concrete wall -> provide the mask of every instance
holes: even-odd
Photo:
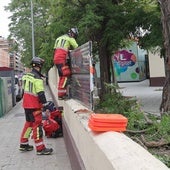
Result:
[[[89,116],[92,112],[82,105],[76,101],[71,99],[67,100],[57,100],[57,88],[56,90],[57,77],[56,69],[52,68],[49,73],[49,85],[55,101],[59,105],[64,107],[64,115],[63,119],[64,133],[64,137],[67,148],[71,162],[72,168],[74,170],[129,170],[169,170],[164,164],[149,153],[149,152],[122,133],[113,132],[97,133],[93,132],[88,127],[88,122]]]
[[[159,53],[152,53],[150,51],[148,55],[149,59],[149,65],[150,81],[150,85],[153,86],[162,86],[164,84],[165,76],[164,58],[160,58],[160,57]]]

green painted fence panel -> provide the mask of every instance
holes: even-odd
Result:
[[[5,103],[4,98],[5,100],[4,86],[3,79],[0,78],[0,117],[2,117],[6,111]]]

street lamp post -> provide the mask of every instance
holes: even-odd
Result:
[[[32,58],[35,57],[35,49],[34,36],[34,24],[33,11],[33,4],[32,0],[31,1],[31,15],[32,29]]]

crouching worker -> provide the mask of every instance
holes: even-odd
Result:
[[[71,72],[67,62],[67,58],[69,50],[72,50],[78,47],[78,45],[76,41],[77,35],[78,37],[78,32],[77,28],[71,28],[68,32],[68,33],[57,38],[55,42],[54,49],[54,56],[53,61],[56,66],[58,70],[59,77],[58,90],[58,98],[61,99],[65,99],[63,98],[67,97],[67,92],[66,88],[67,82],[68,77],[71,75]]]
[[[43,107],[47,109],[48,109],[48,102],[46,101],[46,97],[45,95],[43,81],[41,71],[42,65],[43,67],[44,60],[38,57],[34,57],[32,60],[31,64],[32,68],[32,71],[23,76],[22,81],[23,79],[23,87],[24,91],[23,100],[23,107],[25,111],[25,115],[26,121],[23,128],[21,135],[20,142],[20,146],[19,150],[22,151],[29,151],[33,150],[33,146],[29,144],[29,139],[32,132],[32,137],[34,141],[37,154],[38,155],[49,155],[53,152],[53,148],[46,148],[46,147],[43,141],[42,117],[42,109]]]

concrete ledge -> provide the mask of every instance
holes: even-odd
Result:
[[[162,162],[157,159],[142,147],[122,133],[113,132],[97,133],[92,132],[88,127],[88,121],[90,113],[87,108],[82,105],[74,100],[70,99],[65,101],[58,101],[56,95],[56,82],[51,79],[49,85],[54,97],[58,104],[64,108],[64,136],[73,170],[134,170],[169,170],[169,168],[165,166]],[[82,110],[88,110],[85,112]]]
[[[169,170],[162,162],[157,159],[142,147],[122,133],[113,132],[97,133],[92,132],[88,127],[88,119],[90,114],[87,110],[86,114],[79,109],[88,109],[73,100],[66,100],[68,101],[63,101],[64,105],[63,104],[64,110],[64,119],[67,125],[70,130],[71,135],[74,140],[76,146],[82,159],[86,170],[124,170],[129,169],[134,170],[138,169],[153,170]]]
[[[73,137],[71,135],[70,130],[67,125],[67,124],[63,118],[63,127],[64,139],[66,146],[67,150],[70,160],[71,166],[73,170],[85,170],[84,164],[79,153],[79,151],[75,144]]]

